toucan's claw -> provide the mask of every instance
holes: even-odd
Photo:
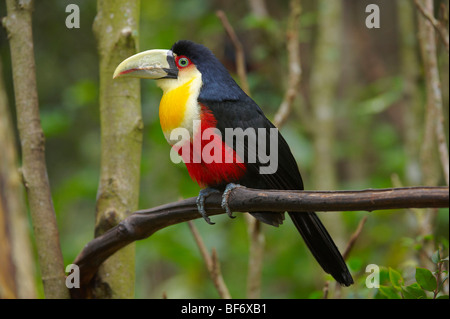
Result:
[[[221,207],[226,211],[227,215],[231,218],[235,218],[237,216],[233,216],[228,204],[228,200],[232,190],[239,187],[243,187],[241,185],[232,183],[229,183],[226,187],[222,197]]]
[[[216,193],[221,192],[213,188],[207,188],[203,189],[200,191],[196,201],[198,209],[199,212],[206,222],[211,225],[214,225],[215,223],[211,221],[207,214],[204,206],[205,200],[207,197],[213,193]]]
[[[216,224],[211,221],[206,212],[205,207],[205,199],[213,193],[219,193],[220,191],[214,188],[208,187],[200,191],[196,201],[199,212],[206,222],[211,225]],[[224,191],[222,196],[221,207],[226,211],[227,215],[231,218],[235,218],[237,216],[233,216],[228,204],[228,200],[232,190],[239,187],[244,187],[238,184],[228,183]]]

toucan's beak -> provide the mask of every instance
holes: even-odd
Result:
[[[178,74],[178,70],[175,63],[175,59],[172,50],[149,50],[134,55],[126,59],[118,65],[114,73],[113,78],[115,79],[119,77],[130,77],[154,79],[171,78],[177,79]]]

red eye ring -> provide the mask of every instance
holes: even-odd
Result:
[[[177,56],[175,60],[178,67],[180,68],[184,68],[190,65],[191,63],[190,59],[188,57],[181,55],[183,56]]]

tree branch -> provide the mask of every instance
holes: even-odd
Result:
[[[195,226],[192,221],[188,221],[188,225],[194,237],[194,238],[206,265],[207,269],[210,274],[212,280],[219,294],[222,299],[231,299],[231,296],[221,274],[220,266],[215,248],[212,249],[212,257],[209,253],[205,245],[203,240]]]
[[[22,149],[22,177],[27,193],[39,261],[41,275],[46,298],[70,298],[69,293],[65,285],[65,276],[63,259],[59,241],[59,236],[54,208],[52,200],[45,158],[45,139],[40,120],[37,88],[32,29],[32,17],[33,1],[10,0],[6,2],[8,15],[2,22],[8,32],[10,44],[18,127]]]
[[[237,73],[241,83],[240,83],[243,90],[246,94],[250,95],[250,91],[248,82],[247,77],[245,65],[245,56],[244,52],[243,47],[236,34],[233,28],[229,22],[226,15],[224,11],[219,10],[215,13],[220,20],[227,34],[231,40],[235,49]]]
[[[36,264],[31,243],[24,191],[18,167],[17,143],[14,130],[15,130],[10,112],[6,88],[3,80],[2,71],[2,63],[0,59],[0,148],[2,151],[2,158],[0,162],[0,238],[1,245],[0,252],[0,287],[0,299],[32,299],[36,298],[36,284],[34,275],[34,271]]]
[[[361,234],[364,226],[369,216],[365,215],[360,221],[356,229],[352,235],[351,236],[343,253],[342,254],[343,260],[347,261],[351,251],[353,248],[357,240]],[[335,297],[336,299],[340,299],[341,295],[341,290],[342,286],[335,282]],[[327,299],[329,290],[329,281],[326,281],[323,289],[324,293],[324,295],[323,299]]]
[[[417,208],[430,207],[449,207],[449,187],[422,187],[349,191],[296,191],[260,190],[241,187],[232,191],[229,198],[229,206],[232,211],[255,211],[268,210],[276,212],[291,211],[370,211],[384,209]],[[149,209],[137,211],[126,218],[116,226],[87,244],[74,262],[80,267],[80,289],[71,289],[72,297],[81,298],[88,296],[90,286],[99,266],[110,256],[123,247],[137,240],[145,239],[157,231],[171,225],[199,218],[195,197]],[[221,207],[221,194],[213,194],[204,201],[209,216],[226,213]]]
[[[420,12],[431,24],[436,30],[438,33],[446,49],[447,53],[449,53],[449,35],[448,31],[444,25],[438,20],[434,17],[433,13],[425,8],[424,7],[419,1],[420,0],[414,0],[414,2],[417,8]]]
[[[286,36],[288,59],[288,85],[282,102],[274,117],[274,124],[279,128],[284,125],[291,112],[294,101],[300,90],[299,86],[302,72],[300,60],[299,26],[299,21],[301,10],[300,0],[291,0],[290,5],[290,13],[288,21],[288,26],[286,32]]]
[[[442,95],[435,39],[435,34],[432,21],[428,18],[424,18],[419,16],[419,40],[424,68],[426,84],[426,94],[427,98],[426,105],[426,124],[423,151],[423,155],[424,159],[429,158],[430,149],[433,145],[431,133],[434,130],[442,167],[447,185],[449,185],[449,154],[445,131],[446,132],[444,120]],[[416,5],[424,10],[428,10],[427,12],[433,12],[433,0],[423,0],[424,9],[416,0]],[[430,163],[423,163],[426,165]]]
[[[350,253],[352,249],[360,235],[367,220],[367,216],[364,216],[359,223],[357,228],[350,238],[349,242],[347,244],[346,248],[341,256],[345,259],[343,260],[347,260]]]

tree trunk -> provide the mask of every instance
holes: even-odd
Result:
[[[130,213],[136,210],[138,205],[140,167],[143,125],[141,116],[140,95],[140,83],[138,79],[116,80],[112,79],[113,72],[119,63],[126,58],[136,53],[138,49],[138,35],[140,1],[118,0],[112,1],[98,0],[97,5],[98,12],[94,22],[94,31],[97,38],[100,61],[100,105],[101,127],[101,172],[99,188],[97,197],[95,237],[97,237],[116,225]],[[134,297],[135,265],[135,245],[130,245],[109,258],[101,267],[96,279],[96,284],[93,296],[99,298],[130,298]]]
[[[426,96],[424,130],[420,156],[423,184],[427,186],[433,186],[438,184],[442,176],[441,164],[444,171],[445,179],[448,186],[448,150],[443,130],[442,103],[441,82],[440,84],[436,47],[436,37],[434,28],[430,22],[417,10],[418,18],[418,35],[425,79]],[[437,209],[426,209],[418,211],[416,215],[418,219],[419,229],[419,234],[423,236],[433,234],[437,215]],[[422,249],[426,254],[420,256],[422,264],[431,267],[431,263],[428,256],[431,256],[435,249],[433,243],[431,242],[425,242]],[[425,9],[433,15],[434,9],[434,5],[432,0],[422,0],[417,2]],[[440,164],[438,154],[443,155],[444,152],[445,158]],[[440,139],[440,133],[444,136]]]
[[[342,18],[342,2],[339,0],[332,1],[322,0],[318,2],[318,32],[311,78],[311,96],[313,123],[312,129],[314,144],[314,162],[312,170],[312,180],[314,189],[319,190],[323,190],[328,189],[332,190],[337,188],[337,180],[335,156],[334,148],[336,132],[335,125],[335,111],[338,80],[340,75],[342,32],[341,24]],[[343,229],[340,214],[334,214],[329,216],[324,216],[324,221],[333,231],[335,240],[338,245],[345,243],[342,237]]]
[[[448,178],[449,164],[448,148],[444,131],[444,124],[441,86],[438,67],[436,44],[436,36],[434,28],[430,22],[418,12],[418,35],[425,75],[426,93],[425,120],[425,130],[421,156],[423,176],[423,182],[428,186],[432,186],[437,185],[443,173],[447,186],[449,183]],[[434,10],[433,0],[423,0],[419,1],[427,11],[433,14]],[[441,158],[442,171],[435,161],[436,158]],[[438,148],[438,153],[435,152]],[[437,154],[441,156],[434,156]]]
[[[340,0],[336,1],[330,1],[322,0],[318,2],[318,29],[317,42],[315,50],[313,69],[311,80],[311,91],[312,113],[314,116],[314,136],[315,158],[313,169],[314,188],[319,190],[330,189],[336,189],[336,175],[333,149],[335,138],[335,122],[334,112],[337,86],[340,73],[340,63],[342,30],[341,26],[342,10],[342,4]]]
[[[65,284],[65,274],[62,254],[59,243],[59,236],[49,183],[45,159],[45,140],[40,121],[35,69],[34,51],[32,33],[32,15],[33,1],[7,0],[7,17],[2,20],[8,32],[10,44],[18,126],[22,149],[22,167],[23,181],[27,192],[34,232],[45,296],[49,298],[70,298],[69,292]]]

